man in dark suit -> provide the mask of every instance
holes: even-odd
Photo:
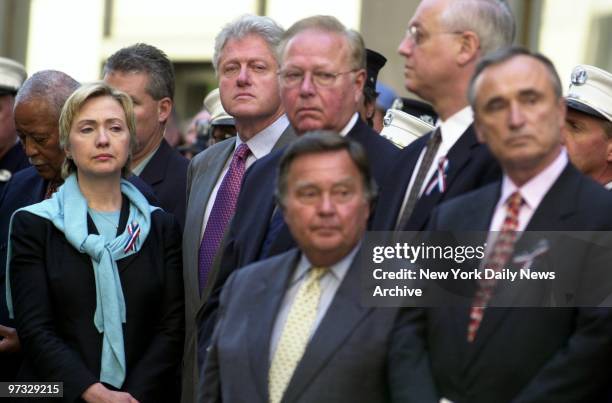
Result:
[[[403,322],[405,311],[395,308],[363,307],[360,302],[361,278],[357,255],[366,227],[372,202],[376,192],[364,150],[358,143],[329,132],[316,131],[301,137],[288,147],[280,163],[277,190],[282,211],[299,248],[253,264],[233,273],[223,291],[219,319],[205,368],[200,402],[351,402],[435,402],[435,397],[427,392],[433,388],[420,373],[427,373],[427,363],[423,361],[411,367],[402,358],[405,351]]]
[[[559,78],[552,63],[546,57],[518,48],[511,48],[484,58],[476,71],[470,87],[470,100],[475,112],[475,125],[480,140],[487,143],[503,169],[503,180],[441,204],[432,214],[429,229],[441,231],[490,231],[485,260],[487,267],[515,267],[526,255],[531,255],[532,270],[541,270],[545,262],[554,262],[550,267],[562,281],[568,274],[576,279],[570,286],[579,290],[594,270],[601,268],[596,259],[604,258],[605,272],[609,271],[610,248],[595,253],[595,243],[585,247],[580,242],[566,243],[554,234],[535,234],[528,231],[610,231],[612,227],[612,196],[592,180],[581,174],[572,166],[562,145],[565,106]],[[612,316],[609,308],[594,308],[606,295],[594,295],[599,287],[610,293],[609,275],[596,274],[595,280],[586,286],[585,295],[594,301],[573,303],[564,292],[554,305],[546,298],[534,306],[561,305],[565,308],[510,308],[498,298],[509,289],[507,285],[475,281],[464,306],[423,309],[421,320],[415,322],[415,328],[423,331],[439,395],[455,402],[601,402],[609,385],[612,365]],[[548,239],[538,251],[525,241],[534,237]],[[516,304],[525,306],[519,297]]]
[[[439,118],[436,129],[431,133],[420,138],[402,150],[397,162],[382,185],[383,189],[374,217],[372,228],[378,230],[418,231],[424,228],[433,208],[440,203],[500,178],[500,169],[486,146],[479,143],[474,133],[472,112],[466,96],[469,80],[479,59],[491,51],[511,44],[514,36],[514,20],[511,10],[505,1],[487,0],[468,2],[444,0],[422,0],[410,22],[406,35],[399,47],[399,52],[405,59],[405,88],[431,103]]]
[[[187,221],[192,224],[185,229],[183,240],[183,266],[186,302],[186,338],[184,358],[182,399],[186,402],[195,401],[199,372],[196,362],[197,358],[196,314],[206,300],[213,284],[207,283],[207,276],[220,243],[234,210],[243,173],[254,163],[274,150],[281,148],[295,138],[281,103],[277,75],[279,63],[275,50],[284,32],[273,20],[267,17],[246,15],[225,26],[217,36],[213,59],[219,82],[219,92],[214,103],[207,95],[207,104],[215,104],[234,118],[238,136],[216,144],[194,157],[188,169],[187,208]],[[249,149],[246,158],[238,165],[239,150],[245,146]],[[209,110],[214,116],[216,111]]]
[[[65,157],[64,151],[59,147],[59,119],[63,105],[68,98],[79,86],[78,82],[63,72],[47,70],[36,73],[25,81],[15,98],[15,124],[25,151],[33,166],[20,171],[12,177],[0,196],[0,326],[0,335],[4,338],[1,342],[2,348],[0,354],[3,363],[0,367],[0,376],[10,378],[16,373],[20,362],[15,356],[12,365],[9,361],[10,357],[4,357],[6,351],[15,352],[19,351],[19,341],[7,313],[5,294],[5,270],[10,219],[15,210],[41,201],[50,197],[62,183],[61,174],[61,166]],[[145,195],[151,204],[156,205],[157,201],[148,185],[133,175],[129,180]]]
[[[282,62],[279,76],[282,102],[292,127],[298,135],[313,130],[325,129],[334,131],[360,143],[367,152],[375,180],[380,184],[399,150],[389,142],[381,137],[359,118],[358,111],[366,78],[365,65],[365,50],[363,40],[357,32],[346,29],[336,18],[327,16],[318,16],[300,20],[287,30],[281,43],[280,52]],[[220,290],[231,272],[247,264],[290,249],[296,244],[284,221],[274,197],[275,180],[282,149],[260,160],[249,169],[244,178],[236,209],[224,247],[220,252],[220,267],[211,274],[208,281],[214,281],[213,296],[205,306],[201,348],[206,345],[211,333]]]
[[[133,99],[138,143],[133,156],[131,170],[153,188],[161,207],[166,211],[174,214],[184,228],[186,203],[186,174],[189,161],[172,148],[163,137],[166,125],[172,111],[174,91],[174,68],[164,52],[150,45],[139,43],[119,50],[108,59],[104,67],[104,81],[129,95]]]

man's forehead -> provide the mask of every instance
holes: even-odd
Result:
[[[483,95],[492,95],[490,91],[499,92],[507,92],[518,93],[529,90],[537,90],[541,92],[549,91],[554,91],[552,82],[545,66],[537,60],[531,57],[527,57],[523,55],[519,55],[494,65],[487,67],[477,78],[474,84],[475,86],[477,97]]]
[[[340,33],[310,28],[298,33],[289,40],[285,49],[283,56],[283,62],[296,54],[306,54],[320,56],[329,56],[329,59],[348,59],[348,38]],[[330,45],[334,47],[334,52],[327,55],[323,55],[327,49],[326,45]],[[321,43],[321,46],[311,46],[314,41]]]
[[[408,26],[413,26],[429,28],[432,25],[437,23],[450,2],[446,0],[424,0],[418,6],[413,16],[410,20]]]

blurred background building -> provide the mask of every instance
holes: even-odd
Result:
[[[106,58],[120,48],[138,42],[150,43],[165,51],[175,64],[177,81],[175,101],[179,119],[184,122],[201,110],[203,97],[217,85],[211,63],[214,37],[224,24],[245,13],[269,15],[286,28],[300,18],[315,14],[330,14],[363,34],[367,46],[385,55],[389,60],[379,75],[379,80],[393,88],[401,96],[412,96],[403,89],[403,63],[396,50],[419,0],[311,0],[307,2],[290,0],[0,0],[0,55],[24,63],[29,74],[44,69],[62,70],[80,81],[92,81],[100,78],[101,68]],[[518,25],[517,43],[546,54],[555,62],[566,88],[573,66],[586,62],[612,72],[612,0],[510,0]]]

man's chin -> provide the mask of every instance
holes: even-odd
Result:
[[[311,131],[319,130],[323,129],[324,125],[323,122],[317,120],[307,119],[309,120],[304,120],[299,122],[294,126],[297,132],[301,134]]]

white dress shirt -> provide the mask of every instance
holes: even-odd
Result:
[[[337,263],[328,268],[328,272],[321,277],[320,282],[321,294],[317,310],[315,321],[312,328],[310,338],[314,334],[332,302],[336,293],[351,265],[360,245],[359,243],[350,253]],[[304,254],[302,254],[279,309],[271,335],[269,357],[271,363],[273,358],[291,307],[304,280],[309,269],[314,266],[308,260]]]
[[[254,162],[270,153],[272,149],[282,134],[289,125],[288,119],[284,113],[274,122],[260,132],[256,134],[246,142],[251,152],[247,158],[246,163],[247,170]],[[236,144],[233,152],[228,158],[222,171],[219,176],[208,200],[204,216],[201,232],[202,237],[215,201],[220,186],[228,170],[235,151],[243,142],[237,134],[236,138]]]
[[[343,137],[345,137],[348,133],[355,125],[359,116],[360,115],[356,112],[351,118],[348,122],[346,126],[341,130],[339,134]]]
[[[500,231],[506,215],[506,201],[514,192],[518,190],[524,201],[519,211],[518,226],[516,231],[524,231],[532,216],[546,194],[557,180],[568,163],[568,159],[566,151],[563,148],[560,153],[552,163],[542,171],[519,188],[514,183],[506,174],[503,175],[501,191],[501,195],[495,208],[494,214],[490,224],[489,231]]]
[[[442,139],[439,147],[429,168],[424,181],[419,192],[420,197],[437,169],[440,158],[446,157],[449,151],[455,144],[461,136],[473,122],[473,112],[471,107],[467,106],[444,121],[439,120],[437,125],[440,129]],[[426,147],[424,147],[411,174],[411,178],[405,193],[404,199],[397,220],[396,225],[398,225],[400,220],[418,172],[426,151]]]

